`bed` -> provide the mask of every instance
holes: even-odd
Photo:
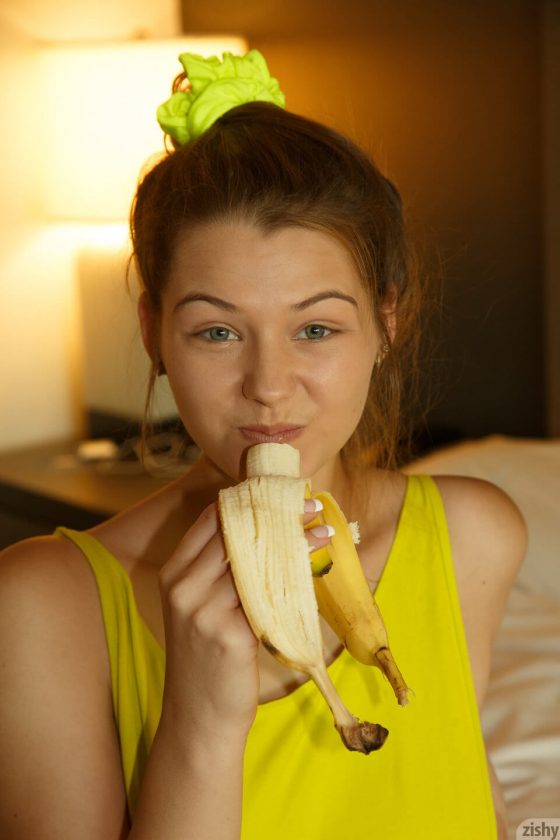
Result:
[[[487,479],[504,489],[518,505],[528,525],[529,545],[526,560],[518,574],[510,595],[500,630],[495,642],[488,694],[482,713],[482,725],[489,753],[503,788],[507,807],[510,840],[523,836],[560,836],[560,439],[542,440],[511,438],[496,435],[473,441],[466,441],[429,454],[407,466],[405,472],[466,475]],[[517,828],[525,820],[529,834]]]

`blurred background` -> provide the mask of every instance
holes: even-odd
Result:
[[[419,444],[426,449],[454,440],[498,434],[532,438],[560,436],[560,1],[551,0],[347,0],[344,4],[314,0],[246,0],[242,3],[184,0],[2,0],[0,7],[0,484],[0,508],[13,504],[13,491],[35,492],[37,506],[55,498],[102,516],[152,487],[138,482],[113,500],[105,485],[87,498],[68,488],[78,467],[115,461],[115,451],[79,445],[106,436],[120,447],[135,434],[142,414],[147,371],[135,324],[135,281],[126,286],[127,246],[126,216],[140,165],[163,147],[153,110],[167,95],[181,49],[217,54],[223,50],[261,49],[287,97],[287,108],[338,127],[365,147],[403,195],[411,232],[429,272],[443,275],[444,291],[436,364],[437,396]],[[162,431],[174,430],[174,405],[164,386],[157,399],[156,416]],[[176,454],[173,439],[154,446],[155,454]],[[117,454],[132,475],[135,456]]]

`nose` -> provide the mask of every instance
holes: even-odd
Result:
[[[295,386],[295,374],[294,361],[289,351],[279,349],[279,341],[272,343],[262,343],[248,351],[244,366],[242,386],[242,393],[247,399],[256,401],[264,405],[270,405],[283,401],[293,393]]]

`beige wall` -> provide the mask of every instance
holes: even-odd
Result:
[[[12,31],[29,40],[51,41],[128,38],[143,34],[147,35],[171,36],[180,31],[180,6],[172,0],[160,0],[156,3],[148,0],[75,0],[2,0],[1,11],[4,27],[9,26]]]
[[[33,82],[26,51],[30,38],[4,18],[0,18],[0,112],[3,116],[0,138],[0,296],[1,303],[0,318],[1,349],[0,358],[0,447],[9,448],[20,443],[66,434],[73,428],[76,420],[72,403],[72,384],[68,356],[71,314],[71,273],[66,249],[54,254],[47,231],[32,214],[34,177],[40,146],[29,105]]]
[[[141,31],[157,36],[176,34],[180,29],[178,6],[171,0],[159,0],[158,4],[143,0],[80,0],[3,0],[0,10],[0,161],[0,386],[0,450],[76,434],[82,430],[76,291],[76,256],[79,249],[92,238],[92,230],[56,227],[48,224],[36,213],[37,199],[36,190],[38,166],[44,164],[41,155],[41,126],[37,122],[34,104],[36,85],[30,62],[30,50],[36,41],[90,38],[106,39],[127,37]]]

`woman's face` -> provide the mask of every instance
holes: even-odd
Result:
[[[315,488],[329,489],[338,464],[338,454],[358,424],[366,401],[372,369],[381,341],[378,329],[373,325],[369,303],[348,253],[335,239],[324,233],[290,226],[266,236],[249,223],[223,222],[204,225],[182,236],[176,247],[171,274],[163,295],[160,335],[160,352],[181,417],[190,436],[209,460],[236,482],[244,478],[244,454],[256,441],[241,430],[255,425],[302,427],[296,436],[283,439],[301,451],[301,476],[311,477]]]

